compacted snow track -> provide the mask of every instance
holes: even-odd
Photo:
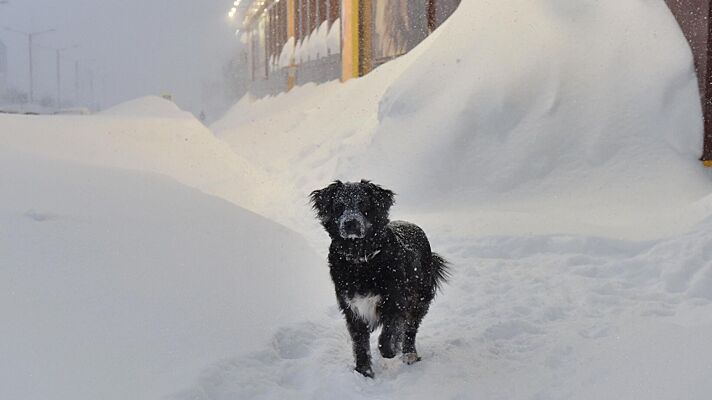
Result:
[[[646,242],[632,242],[584,236],[544,235],[449,239],[447,243],[436,240],[434,246],[453,261],[454,277],[435,301],[419,332],[418,345],[423,361],[412,366],[379,357],[372,337],[375,380],[366,379],[353,372],[351,348],[343,319],[335,305],[329,305],[325,318],[279,327],[268,345],[260,350],[226,360],[206,370],[196,386],[178,396],[187,399],[412,399],[594,399],[603,397],[633,399],[706,399],[712,391],[712,348],[708,340],[712,331],[712,263],[704,261],[712,242],[712,219],[683,237]]]

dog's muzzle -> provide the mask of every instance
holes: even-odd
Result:
[[[342,238],[347,239],[362,239],[366,236],[366,231],[370,224],[361,213],[353,210],[346,210],[339,219],[339,233]]]

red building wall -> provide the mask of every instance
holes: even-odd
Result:
[[[678,21],[689,43],[693,53],[698,76],[698,80],[705,119],[705,146],[702,156],[702,160],[707,161],[706,165],[712,166],[712,82],[711,77],[712,65],[710,65],[709,40],[710,27],[708,22],[710,17],[710,0],[665,0]]]

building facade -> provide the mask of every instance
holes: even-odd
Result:
[[[461,0],[255,0],[242,5],[244,15],[240,36],[246,48],[250,79],[250,91],[258,96],[286,91],[298,84],[313,82],[320,83],[337,79],[346,80],[364,75],[380,65],[409,51],[452,14]]]
[[[709,43],[712,36],[712,26],[709,22],[712,17],[711,0],[665,0],[679,23],[689,43],[694,57],[704,118],[704,148],[702,152],[701,159],[707,167],[712,167],[712,48]]]

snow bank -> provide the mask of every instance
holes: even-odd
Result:
[[[283,68],[290,66],[291,59],[294,55],[295,47],[294,41],[294,37],[290,37],[284,45],[280,54],[278,61],[278,67]]]
[[[323,21],[322,23],[314,32],[310,37],[309,52],[309,57],[315,60],[327,56],[328,50],[328,21]]]
[[[290,204],[305,204],[307,194],[312,190],[325,185],[336,177],[335,171],[338,164],[352,155],[356,157],[370,142],[372,133],[378,123],[376,118],[379,100],[394,74],[402,68],[404,59],[383,66],[368,76],[370,86],[364,90],[361,79],[344,84],[333,82],[317,85],[311,83],[273,97],[256,99],[246,96],[237,103],[230,112],[210,127],[217,136],[230,144],[233,151],[251,164],[260,168],[271,177],[281,182],[281,188],[291,197]],[[286,215],[283,207],[276,208],[265,205],[260,212],[301,232],[310,227],[313,233],[321,231],[308,207],[289,208],[296,214]]]
[[[0,191],[3,195],[0,210],[0,312],[3,316],[0,376],[2,398],[29,399],[156,399],[178,391],[187,382],[193,380],[199,371],[225,357],[265,343],[274,324],[314,317],[320,305],[332,299],[323,258],[312,252],[302,238],[283,227],[233,205],[155,174],[90,166],[14,152],[0,149]]]
[[[230,143],[238,154],[295,184],[295,192],[307,193],[334,178],[349,179],[370,178],[399,192],[398,204],[412,213],[433,213],[446,208],[478,233],[509,232],[581,232],[632,237],[659,236],[688,228],[701,217],[699,210],[689,211],[712,190],[709,180],[698,161],[702,140],[701,114],[690,49],[664,1],[581,2],[523,1],[505,2],[465,1],[441,28],[409,54],[383,66],[367,76],[347,83],[303,87],[282,96],[238,104],[212,128]],[[482,209],[500,221],[489,229],[470,217]]]
[[[294,57],[295,61],[297,64],[301,64],[302,62],[307,61],[305,56],[304,55],[304,54],[306,50],[306,43],[308,40],[308,36],[305,38],[303,38],[299,41],[297,43],[295,47],[294,53]]]
[[[599,187],[624,197],[668,199],[692,194],[688,200],[710,190],[698,161],[702,144],[700,110],[691,53],[676,22],[663,1],[599,2],[566,3],[562,2],[514,1],[505,3],[465,2],[436,40],[449,46],[434,45],[391,85],[380,104],[379,125],[365,163],[364,171],[381,177],[384,182],[397,182],[419,198],[434,192],[449,202],[456,198],[491,200],[521,194],[561,195],[575,191],[578,198],[596,198]],[[396,149],[408,157],[389,157]],[[352,165],[339,170],[345,174]]]
[[[106,116],[122,117],[145,118],[193,118],[192,114],[182,110],[173,102],[157,96],[148,96],[124,102],[101,112],[100,114]]]
[[[340,18],[337,18],[331,25],[328,31],[326,39],[327,54],[341,54],[341,25]]]
[[[158,98],[146,98],[124,104],[107,115],[102,113],[89,116],[26,116],[0,115],[0,142],[5,149],[96,166],[147,171],[167,175],[182,183],[256,211],[264,204],[281,201],[279,187],[281,186],[255,166],[233,152],[196,119],[189,114],[178,110],[171,102]],[[146,117],[140,117],[142,106],[146,106]]]

